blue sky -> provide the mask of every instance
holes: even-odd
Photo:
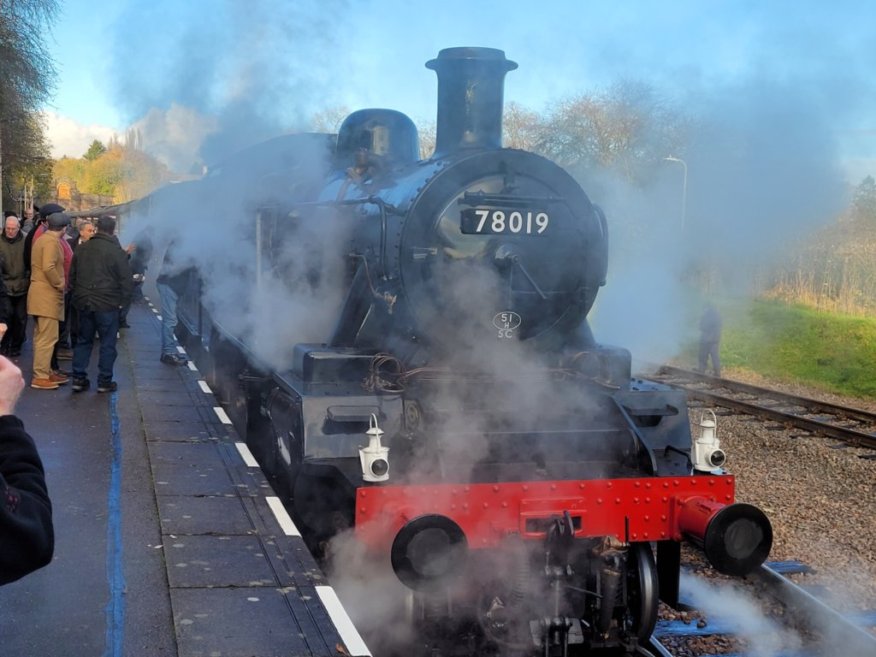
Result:
[[[506,78],[506,99],[540,110],[561,98],[605,86],[621,78],[652,83],[669,97],[687,104],[712,95],[735,98],[772,84],[795,90],[800,104],[826,114],[848,161],[876,159],[876,119],[871,119],[876,81],[871,68],[876,54],[876,4],[864,2],[756,2],[749,0],[620,1],[544,0],[539,3],[465,0],[414,2],[399,0],[192,0],[184,3],[176,0],[63,0],[52,46],[59,68],[59,90],[47,109],[66,119],[53,128],[53,139],[75,130],[80,138],[124,129],[152,112],[150,140],[164,127],[169,134],[181,128],[165,116],[171,108],[191,110],[182,132],[194,134],[193,121],[228,128],[263,122],[267,129],[288,130],[303,126],[312,113],[326,107],[393,106],[419,121],[434,119],[436,76],[423,65],[442,48],[463,45],[498,47],[521,66]]]

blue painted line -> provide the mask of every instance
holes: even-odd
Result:
[[[123,657],[125,606],[125,583],[123,567],[122,521],[121,516],[121,480],[122,448],[119,416],[117,407],[118,393],[113,391],[110,396],[110,410],[112,441],[112,458],[110,482],[108,493],[107,546],[107,575],[110,596],[106,608],[106,642],[104,657]]]

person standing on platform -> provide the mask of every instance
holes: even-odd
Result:
[[[78,333],[78,313],[72,303],[72,282],[69,282],[65,296],[65,321],[60,328],[59,347],[67,345],[70,349],[69,353],[59,350],[55,353],[57,359],[72,359],[73,355],[72,350],[75,346]],[[69,246],[71,251],[71,262],[77,248],[93,237],[96,231],[94,223],[87,219],[78,220],[79,226],[73,237],[68,234],[63,238]],[[67,280],[72,281],[72,277]]]
[[[54,549],[54,535],[51,503],[46,485],[44,468],[33,440],[27,433],[21,420],[14,415],[15,407],[24,385],[21,370],[5,357],[0,356],[0,585],[12,582],[50,563]]]
[[[63,213],[54,213],[47,218],[47,232],[34,242],[31,263],[31,280],[28,294],[27,313],[35,318],[32,388],[46,390],[56,389],[69,381],[68,377],[52,370],[51,363],[53,352],[57,342],[59,333],[59,322],[63,319],[64,305],[64,294],[66,283],[64,268],[64,255],[60,242],[65,228],[70,222],[70,217]]]
[[[34,221],[34,216],[35,212],[33,207],[29,207],[24,210],[24,220],[21,226],[21,231],[25,236],[33,229]]]
[[[89,240],[78,247],[74,255],[70,274],[73,293],[72,303],[78,315],[79,327],[77,339],[74,349],[72,369],[73,377],[72,390],[77,393],[86,390],[91,386],[86,374],[92,351],[96,330],[100,341],[97,392],[113,392],[118,388],[113,378],[113,369],[117,354],[116,346],[120,319],[119,310],[129,302],[133,289],[133,279],[127,255],[114,236],[116,221],[110,216],[101,216],[97,223],[97,233]]]
[[[29,273],[26,269],[24,258],[25,236],[21,230],[17,215],[7,217],[3,232],[0,236],[0,260],[2,260],[2,278],[5,285],[10,307],[7,331],[0,342],[0,354],[14,358],[20,356],[26,336],[27,310],[27,295],[29,284]]]
[[[176,349],[175,329],[178,323],[177,306],[179,298],[185,290],[185,285],[196,270],[192,267],[183,268],[177,260],[178,256],[176,252],[175,243],[171,242],[167,248],[159,275],[155,281],[161,304],[162,324],[162,341],[160,361],[166,364],[178,366],[187,364],[188,359],[180,354]]]

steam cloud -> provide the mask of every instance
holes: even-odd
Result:
[[[628,347],[637,358],[661,362],[693,336],[702,300],[688,282],[706,267],[713,267],[712,295],[750,293],[755,284],[749,273],[776,259],[813,229],[829,221],[845,206],[848,192],[840,160],[876,97],[876,90],[862,54],[874,40],[874,23],[862,19],[853,3],[825,7],[811,2],[805,12],[775,14],[767,7],[747,7],[743,16],[735,2],[706,8],[699,3],[677,3],[672,10],[643,8],[636,16],[606,7],[560,7],[564,20],[549,12],[522,11],[516,15],[498,3],[446,2],[439,15],[428,10],[412,15],[394,0],[355,5],[344,1],[291,3],[265,0],[244,5],[226,0],[207,13],[199,6],[165,1],[127,4],[118,18],[112,67],[117,99],[133,118],[140,118],[146,146],[180,171],[222,160],[244,145],[303,126],[305,117],[328,106],[385,105],[397,88],[409,90],[405,111],[420,119],[434,116],[435,81],[421,66],[441,48],[464,43],[501,47],[522,66],[507,78],[506,98],[530,107],[537,98],[557,99],[624,77],[653,82],[694,118],[698,128],[683,157],[688,169],[685,228],[681,233],[681,167],[665,161],[659,183],[646,190],[630,188],[620,181],[593,178],[582,181],[590,196],[607,211],[611,237],[609,286],[600,296],[593,320],[598,340]],[[529,62],[515,45],[529,41],[542,22],[565,48],[562,62],[539,57]],[[667,38],[631,42],[622,36],[644,25]],[[387,41],[385,22],[405,15],[403,30]],[[504,17],[499,32],[492,28],[485,44],[482,25],[494,25],[497,11]],[[403,35],[417,35],[402,47]]]

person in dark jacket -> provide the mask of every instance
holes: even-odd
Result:
[[[96,330],[100,341],[97,392],[111,392],[117,390],[117,386],[113,379],[113,367],[117,355],[116,346],[119,324],[119,311],[131,298],[133,283],[132,275],[126,254],[113,234],[115,230],[115,218],[104,216],[97,220],[97,234],[76,249],[71,267],[73,298],[72,302],[77,311],[79,324],[72,365],[73,380],[72,388],[75,393],[87,390],[90,385],[87,375],[87,369],[91,354]]]
[[[14,358],[21,355],[21,351],[26,335],[27,311],[27,295],[30,279],[24,260],[25,234],[21,231],[18,217],[13,214],[7,217],[3,232],[0,236],[0,260],[2,260],[2,280],[5,286],[10,308],[7,331],[0,342],[0,353]]]
[[[54,548],[54,536],[51,501],[48,495],[43,465],[33,440],[25,430],[22,421],[13,414],[24,383],[21,370],[5,357],[0,356],[0,585],[12,582],[48,564],[52,559]]]
[[[708,303],[700,320],[700,339],[698,363],[698,371],[704,374],[710,359],[714,376],[721,377],[721,365],[719,353],[719,349],[722,330],[722,318],[715,305]]]
[[[130,328],[127,322],[127,317],[132,303],[144,299],[142,289],[149,261],[152,255],[152,240],[145,231],[138,234],[132,242],[125,249],[128,255],[134,281],[134,289],[131,302],[123,308],[120,314],[120,328]]]

